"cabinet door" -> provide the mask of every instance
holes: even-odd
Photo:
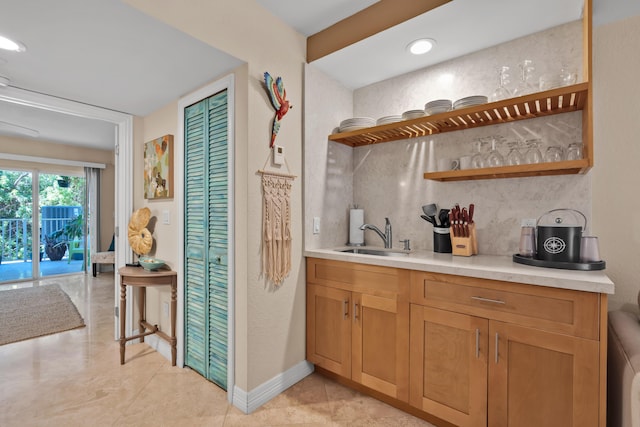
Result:
[[[353,293],[353,326],[352,330],[353,344],[352,375],[353,380],[368,387],[400,400],[408,402],[409,348],[409,302],[400,302],[395,299],[357,293]]]
[[[410,404],[415,407],[461,427],[487,426],[487,369],[488,347],[488,320],[472,316],[411,304]]]
[[[325,369],[348,378],[351,378],[351,320],[350,311],[351,292],[329,287],[313,285],[307,285],[307,360]]]
[[[591,340],[538,330],[495,321],[490,321],[489,399],[489,425],[497,427],[509,426],[518,427],[580,427],[597,426],[599,421],[598,356],[598,342]]]

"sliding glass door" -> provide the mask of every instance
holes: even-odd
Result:
[[[86,271],[88,257],[85,219],[85,180],[83,176],[63,175],[34,171],[0,170],[0,282],[26,280],[41,277]]]
[[[87,239],[85,231],[86,193],[84,176],[59,175],[39,173],[39,193],[38,197],[39,209],[39,229],[41,246],[44,252],[40,264],[40,277],[55,275],[80,272],[86,271],[88,253],[85,253]]]
[[[0,281],[7,281],[37,278],[34,272],[33,263],[33,173],[29,171],[7,170],[0,170]]]

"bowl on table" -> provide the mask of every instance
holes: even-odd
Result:
[[[151,271],[157,270],[163,267],[166,263],[165,261],[157,258],[147,257],[143,258],[140,258],[139,261],[140,265],[146,270]]]

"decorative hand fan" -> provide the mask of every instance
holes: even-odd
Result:
[[[145,207],[137,210],[133,213],[128,225],[128,241],[132,249],[139,257],[148,254],[152,248],[153,240],[151,233],[146,227],[150,219],[151,215],[150,209]]]

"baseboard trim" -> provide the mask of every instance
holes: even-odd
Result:
[[[248,392],[234,385],[233,391],[232,404],[246,414],[249,414],[290,387],[314,372],[314,365],[306,361],[301,361],[286,371],[277,375],[276,376]],[[154,349],[169,361],[171,360],[171,349],[169,343],[155,335],[149,335],[145,337],[145,344]]]
[[[239,409],[245,414],[249,414],[296,383],[314,372],[314,365],[306,361],[302,361],[286,371],[276,376],[248,392],[235,386],[233,392],[233,405]]]

